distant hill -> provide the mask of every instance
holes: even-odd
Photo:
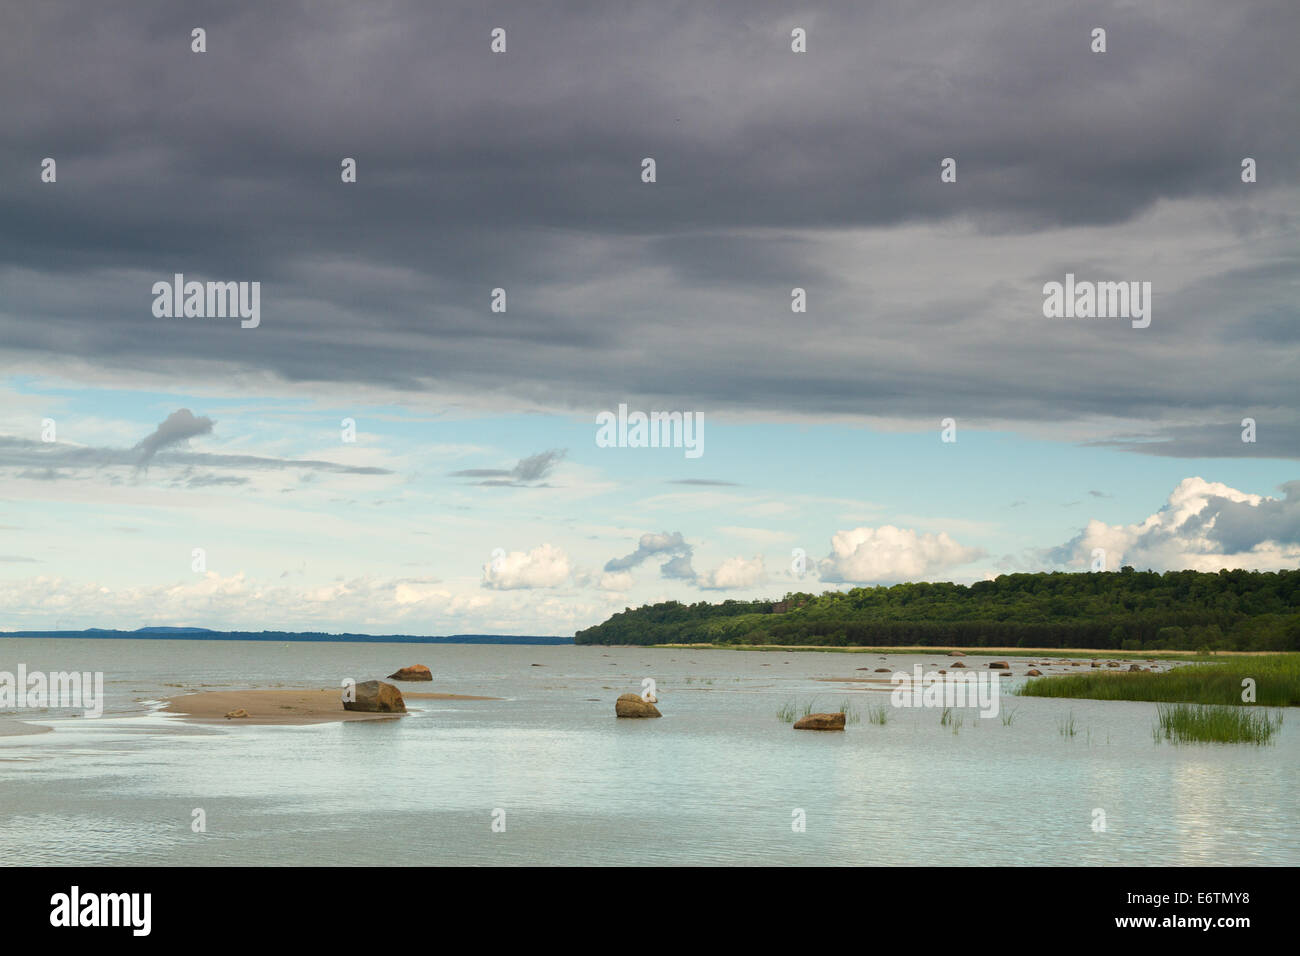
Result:
[[[1138,572],[1127,566],[1118,572],[1012,574],[966,586],[950,583],[913,583],[810,594],[789,592],[781,601],[724,601],[719,604],[667,602],[623,611],[574,635],[577,644],[634,644],[693,643],[855,646],[1066,647],[1125,650],[1129,649],[1300,651],[1300,571]]]
[[[445,636],[401,635],[332,634],[323,632],[243,631],[222,631],[193,627],[144,627],[130,631],[93,628],[78,630],[0,632],[0,637],[201,640],[291,642],[401,643],[560,645],[574,644],[571,637],[548,636],[464,634]]]

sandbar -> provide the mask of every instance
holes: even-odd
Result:
[[[168,697],[161,712],[179,714],[190,720],[236,724],[279,725],[298,725],[337,721],[392,719],[403,716],[399,714],[375,713],[344,710],[341,700],[341,689],[324,689],[211,691]],[[500,698],[442,693],[404,692],[402,697],[408,702],[415,700],[500,700]],[[248,717],[226,719],[225,714],[241,709],[246,710]]]

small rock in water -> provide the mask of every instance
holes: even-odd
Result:
[[[844,731],[846,722],[846,714],[841,713],[824,713],[810,714],[798,720],[794,725],[794,729],[800,729],[830,731]]]
[[[1027,672],[1027,676],[1042,676],[1042,672],[1034,668],[1030,668]]]
[[[432,681],[432,674],[427,666],[418,664],[402,668],[392,674],[388,675],[387,679],[391,680],[412,681]]]
[[[248,718],[249,715],[245,709],[240,708],[225,714],[226,719],[243,718]]]
[[[654,704],[642,699],[638,694],[628,693],[620,696],[616,702],[616,716],[620,718],[657,718],[662,716]]]

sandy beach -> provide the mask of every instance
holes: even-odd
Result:
[[[268,725],[298,725],[324,722],[387,719],[401,718],[402,714],[372,713],[343,710],[339,688],[324,689],[215,691],[181,695],[168,698],[161,712],[179,714],[192,721]],[[402,696],[411,710],[411,701],[428,700],[497,700],[501,698],[441,693],[404,692]],[[226,719],[226,714],[241,709],[247,711],[248,717]]]

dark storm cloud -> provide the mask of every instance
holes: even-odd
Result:
[[[1292,59],[1300,9],[1288,2],[939,4],[831,2],[798,8],[767,0],[623,8],[584,3],[141,3],[89,6],[55,1],[7,9],[0,24],[0,169],[0,343],[24,364],[85,359],[114,374],[171,369],[192,380],[194,361],[302,381],[511,396],[521,402],[589,410],[644,395],[681,407],[910,417],[949,414],[1015,420],[1183,413],[1213,421],[1242,397],[1293,414],[1295,244],[1265,249],[1262,238],[1294,232],[1297,208],[1285,190],[1261,211],[1242,202],[1297,183],[1300,86]],[[1042,323],[1041,283],[1081,269],[1081,253],[1038,249],[1033,264],[1000,242],[1064,225],[1124,228],[1165,200],[1219,201],[1223,229],[1256,248],[1257,261],[1221,262],[1196,285],[1158,287],[1155,323],[1144,334]],[[150,286],[178,271],[192,279],[262,281],[262,325],[152,317]],[[850,245],[847,230],[882,227],[906,250],[908,288],[889,299],[882,290],[899,271]],[[1167,225],[1133,269],[1194,255],[1219,241]],[[951,222],[974,230],[950,243],[916,238],[916,228]],[[1259,157],[1261,183],[1246,188],[1236,173],[1243,154]],[[1088,32],[1100,23],[1109,29],[1109,53],[1091,54]],[[793,25],[809,29],[809,53],[788,51]],[[958,183],[939,184],[938,161],[958,158]],[[507,28],[508,53],[488,53],[488,31]],[[808,288],[809,313],[790,313],[791,287]],[[339,183],[342,157],[358,159],[359,183]],[[58,159],[58,183],[39,182],[42,157]],[[206,28],[208,53],[190,53],[190,28]],[[1089,251],[1102,279],[1126,266]],[[639,182],[643,156],[657,159],[658,183]],[[508,312],[488,311],[494,287],[508,290]]]

